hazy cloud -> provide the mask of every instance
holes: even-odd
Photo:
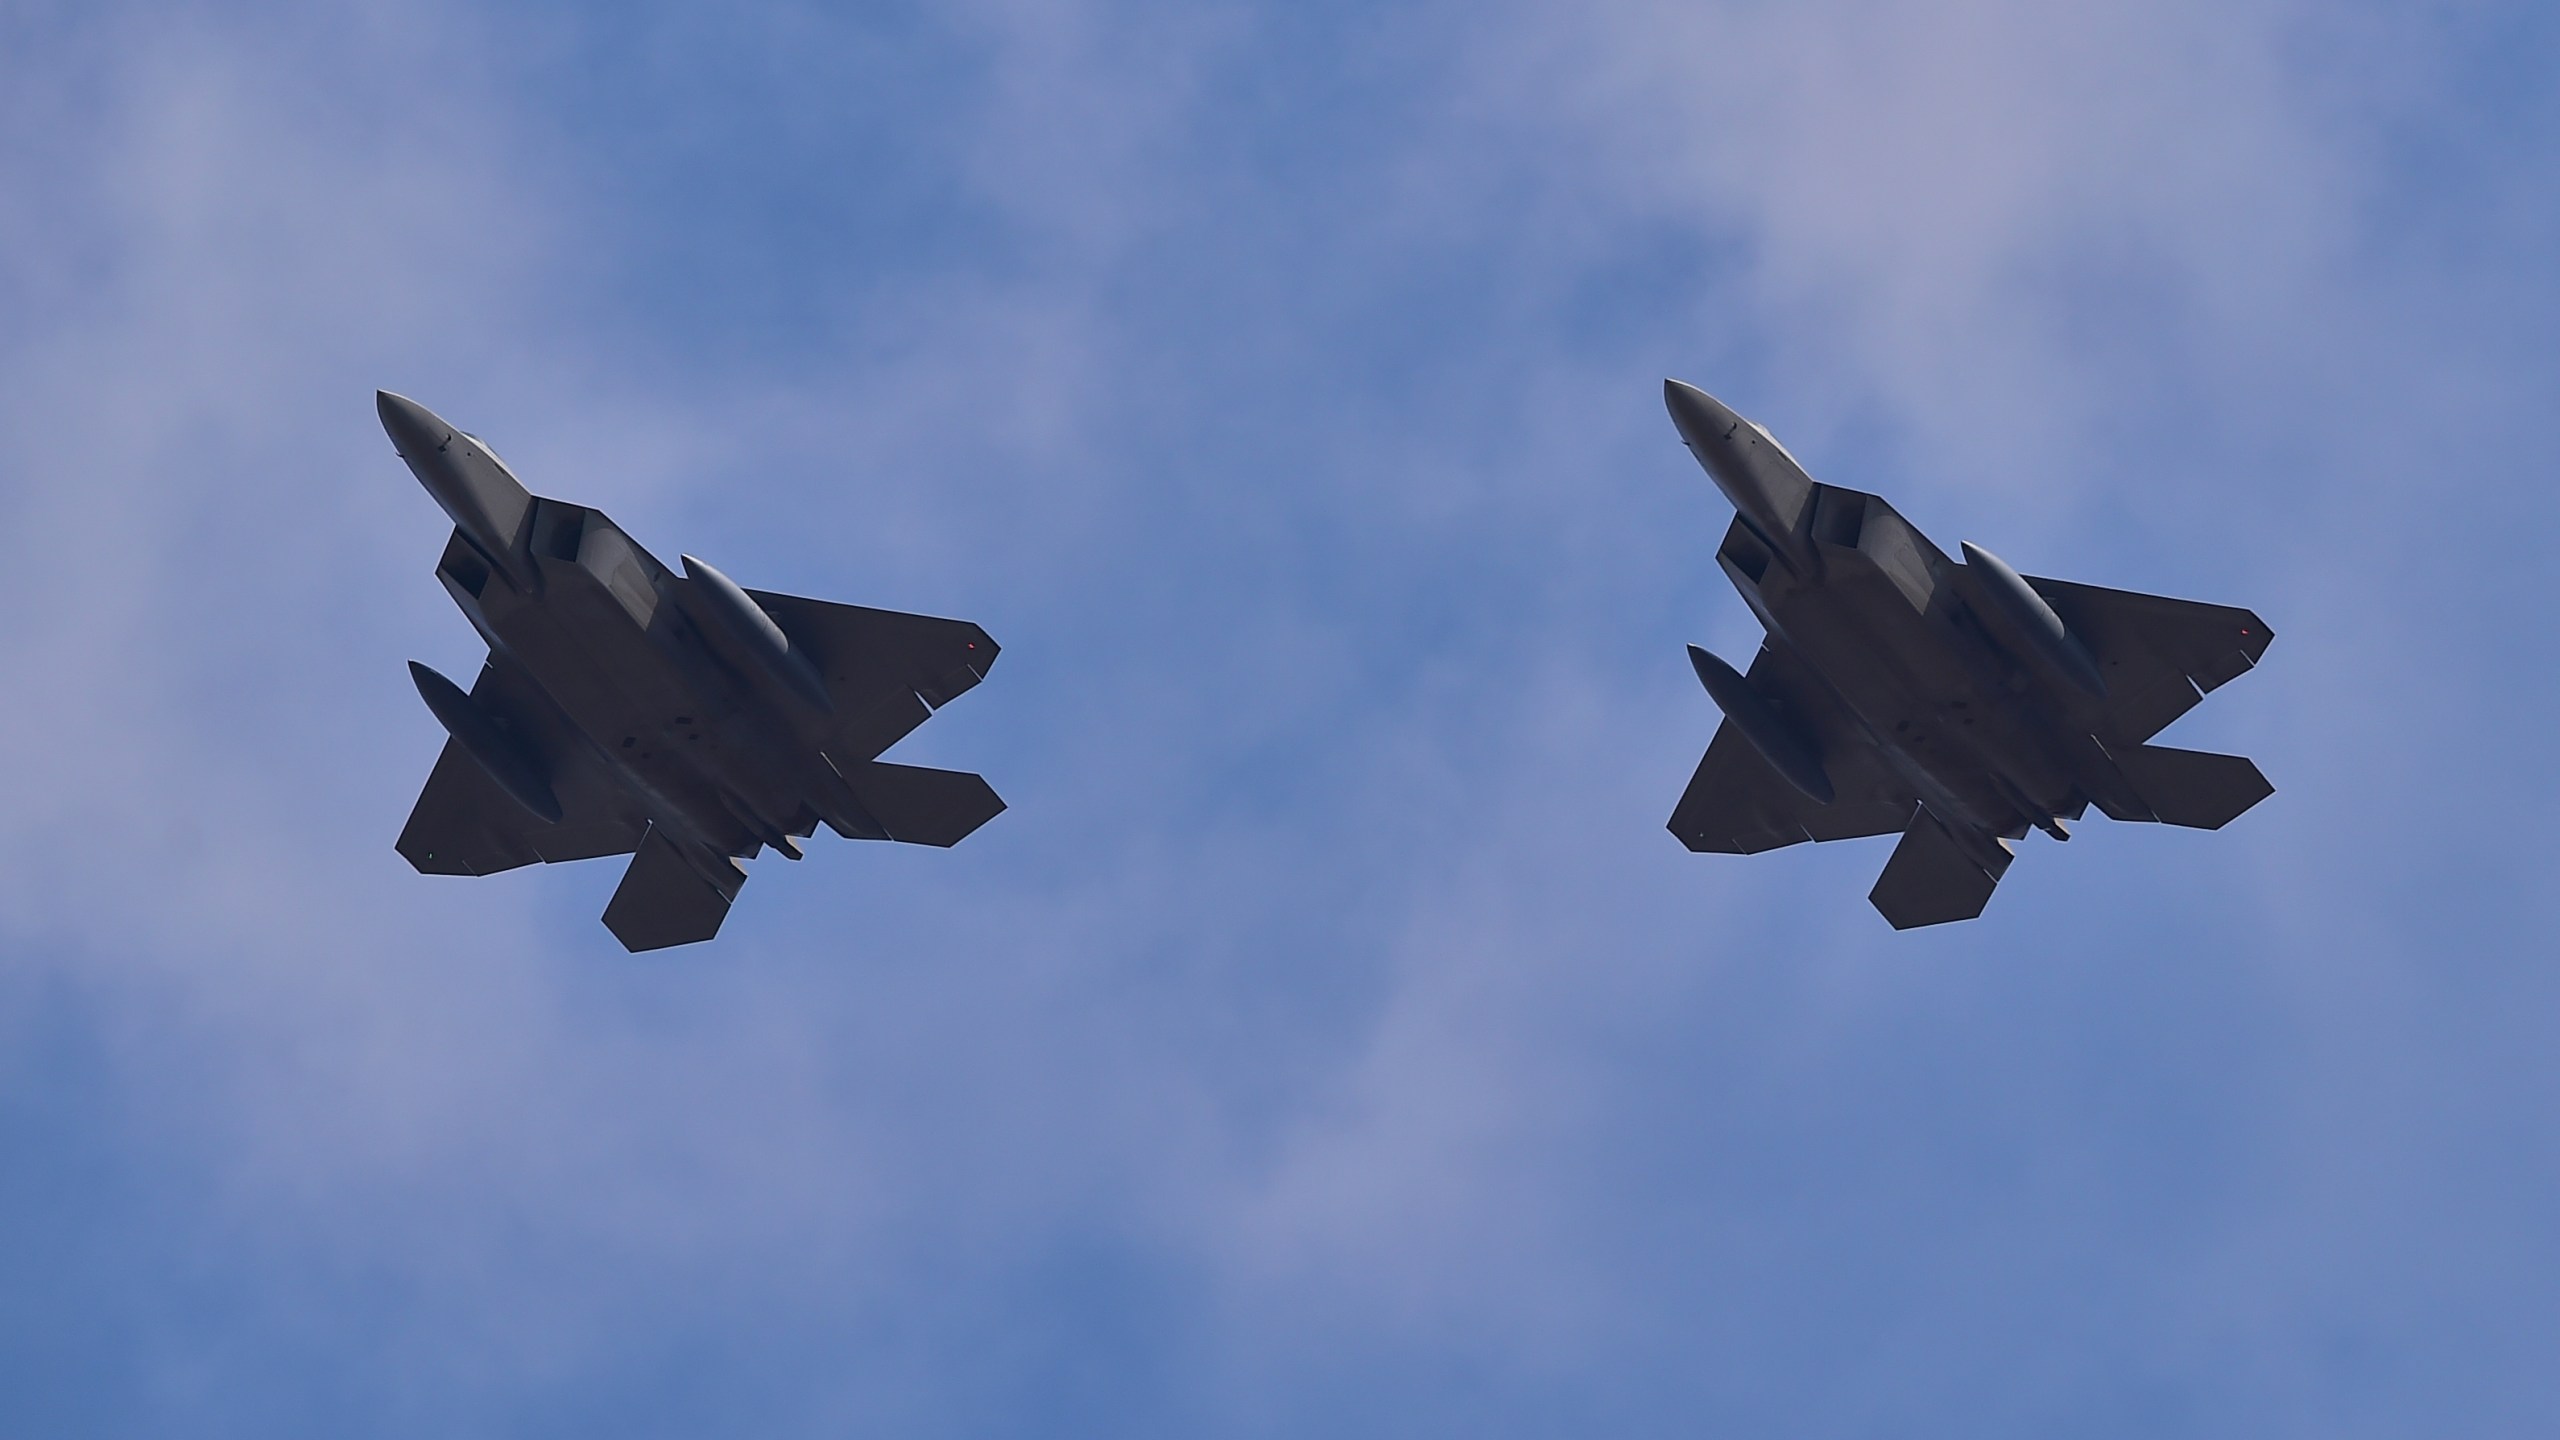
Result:
[[[2542,886],[2543,496],[2548,123],[2482,88],[2488,18],[2418,20],[2291,7],[1721,6],[1357,10],[1030,4],[745,14],[93,11],[15,18],[0,123],[0,290],[26,318],[0,342],[3,662],[23,693],[0,719],[0,1134],[15,1153],[0,1382],[54,1432],[552,1430],[1137,1434],[1742,1429],[2388,1434],[2547,1420],[2550,1154]],[[911,741],[923,760],[986,770],[1015,809],[949,855],[823,845],[800,867],[766,862],[717,946],[634,961],[596,926],[610,866],[447,884],[411,876],[388,847],[436,744],[396,662],[468,669],[478,647],[426,576],[441,528],[372,427],[371,386],[402,388],[490,437],[527,479],[760,584],[981,619],[1008,647],[994,678]],[[1771,425],[1816,469],[2037,569],[2257,606],[2283,635],[2267,665],[2190,720],[2194,743],[2260,754],[2281,793],[2220,837],[2091,826],[2066,851],[2038,841],[1978,925],[1892,937],[1861,906],[1879,846],[1700,861],[1658,828],[1713,719],[1677,663],[1681,639],[1752,643],[1706,552],[1723,519],[1657,410],[1665,372],[1704,382]]]

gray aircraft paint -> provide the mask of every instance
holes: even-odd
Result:
[[[451,736],[397,844],[422,873],[486,874],[527,864],[627,854],[635,856],[604,917],[608,928],[634,952],[712,938],[747,876],[740,862],[770,846],[793,860],[821,822],[845,837],[951,846],[1005,807],[981,776],[879,762],[879,754],[985,675],[999,648],[976,624],[742,589],[699,559],[673,573],[596,510],[530,494],[486,446],[405,397],[378,393],[378,414],[406,464],[455,523],[436,574],[491,650],[469,693],[424,666],[411,666],[422,696]]]
[[[1667,380],[1665,402],[1685,443],[1738,512],[1716,557],[1768,634],[1744,674],[1691,646],[1693,665],[1725,716],[1668,826],[1693,851],[1747,854],[1797,843],[1897,833],[1903,836],[1869,898],[1897,929],[1971,918],[1982,911],[2028,828],[2062,838],[2092,804],[2111,818],[2217,829],[2273,791],[2250,760],[2146,744],[2207,692],[2252,667],[2273,637],[2251,611],[2023,576],[1978,546],[1964,545],[1966,564],[1951,559],[1877,496],[1818,483],[1767,432],[1694,387]]]

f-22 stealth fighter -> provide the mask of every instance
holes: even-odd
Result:
[[[1801,842],[1902,834],[1870,900],[1896,929],[1975,918],[1984,908],[2030,826],[2061,840],[2090,804],[2112,819],[2218,829],[2273,791],[2249,759],[2145,744],[2210,691],[2254,666],[2272,635],[2253,612],[2021,575],[1969,542],[1957,564],[1877,496],[1815,482],[1768,432],[1692,386],[1667,380],[1666,403],[1683,440],[1737,511],[1716,558],[1768,632],[1746,675],[1693,644],[1691,664],[1725,717],[1668,825],[1693,852],[1753,853]]]
[[[1005,807],[980,775],[882,763],[875,757],[985,675],[999,647],[972,624],[742,589],[706,563],[683,556],[681,575],[667,569],[599,511],[530,494],[487,446],[406,397],[379,392],[378,415],[403,460],[455,524],[436,573],[492,652],[469,693],[425,665],[410,665],[422,697],[450,735],[396,847],[422,873],[483,875],[532,863],[634,854],[603,920],[632,952],[710,939],[747,877],[739,861],[769,847],[796,861],[820,820],[845,837],[952,846]]]

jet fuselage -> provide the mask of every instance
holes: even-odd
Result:
[[[822,821],[846,837],[951,846],[1004,807],[980,776],[879,762],[877,755],[983,676],[998,648],[975,624],[746,590],[690,555],[674,573],[596,509],[530,494],[485,445],[403,397],[383,393],[377,408],[399,454],[455,524],[436,575],[492,652],[471,691],[413,664],[421,694],[453,739],[402,836],[400,850],[423,871],[480,874],[533,862],[637,854],[606,922],[634,950],[709,938],[746,875],[737,862],[770,846],[792,859]]]
[[[2061,837],[2098,791],[2121,792],[2122,778],[2094,738],[2082,698],[2000,644],[1965,589],[1963,570],[1877,496],[1817,485],[1800,551],[1803,574],[1784,569],[1753,532],[1737,523],[1718,552],[1718,563],[1772,637],[1819,674],[1900,776],[1939,819],[1982,837],[2013,835],[2032,825]]]
[[[2062,839],[2092,803],[2111,817],[2215,829],[2271,791],[2248,760],[2145,744],[2206,692],[2251,667],[2270,637],[2249,611],[2022,576],[1972,544],[1954,561],[1877,495],[1816,482],[1767,432],[1694,387],[1667,381],[1665,401],[1686,445],[1736,509],[1716,559],[1768,633],[1748,676],[1693,646],[1690,660],[1726,718],[1670,824],[1690,849],[1747,853],[1804,841],[1905,833],[1874,899],[1896,926],[1931,924],[1977,914],[2030,826]]]

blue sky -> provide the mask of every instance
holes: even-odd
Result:
[[[40,1435],[2303,1435],[2545,1435],[2560,1425],[2560,1170],[2553,607],[2560,26],[2535,7],[2241,4],[1135,4],[1050,0],[865,7],[98,4],[0,10],[0,604],[0,1122],[0,1429]],[[745,584],[977,619],[1007,646],[1001,666],[897,754],[986,772],[1014,808],[950,853],[824,842],[798,867],[767,859],[715,945],[630,958],[597,923],[614,866],[418,878],[389,848],[440,738],[400,662],[468,673],[478,644],[428,575],[444,528],[373,424],[372,388],[410,393],[492,440],[536,490],[604,507],[658,554],[701,553]],[[2092,823],[2066,848],[2033,838],[1982,921],[1897,936],[1864,903],[1884,842],[1693,858],[1660,828],[1715,719],[1679,647],[1747,654],[1754,627],[1709,560],[1727,513],[1660,412],[1661,378],[1690,378],[1772,427],[1819,477],[1885,493],[1944,544],[1974,538],[2027,571],[2252,606],[2279,632],[2267,661],[2167,737],[2258,757],[2279,793],[2220,835]]]

